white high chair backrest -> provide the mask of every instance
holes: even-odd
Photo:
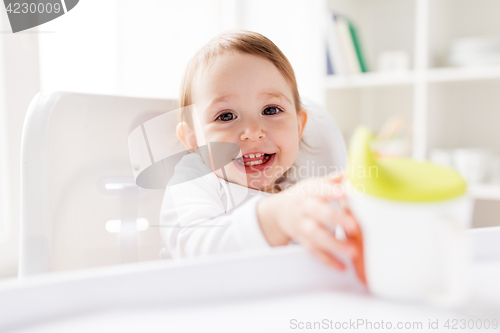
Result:
[[[30,105],[24,125],[22,147],[21,233],[19,276],[45,272],[114,264],[130,261],[159,259],[161,244],[160,233],[158,229],[159,213],[163,194],[162,190],[140,190],[136,187],[130,160],[128,142],[129,134],[148,120],[178,108],[177,101],[61,92],[42,92],[35,97]],[[309,115],[304,134],[305,145],[301,144],[296,166],[314,167],[325,166],[330,170],[344,167],[347,160],[346,148],[341,133],[330,114],[321,106],[306,101],[305,105]],[[183,148],[175,134],[176,122],[168,122],[161,138],[174,152]],[[151,227],[134,234],[135,226],[146,219]],[[121,219],[121,233],[108,232],[118,228]]]
[[[19,275],[26,275],[43,272],[115,264],[127,261],[159,259],[161,244],[160,233],[157,227],[163,191],[145,190],[137,191],[133,180],[127,141],[130,132],[136,127],[149,119],[178,107],[177,100],[166,100],[97,95],[63,92],[42,92],[35,96],[29,107],[23,130],[22,148],[21,222]],[[137,238],[132,234],[126,238],[123,233],[111,233],[107,230],[117,229],[121,219],[123,228],[129,219],[133,226],[136,218],[147,219],[152,227],[137,233]]]
[[[304,108],[308,114],[308,118],[306,126],[304,129],[303,136],[300,146],[299,152],[294,166],[299,170],[297,174],[301,179],[300,168],[304,167],[308,169],[307,177],[323,176],[327,173],[338,171],[345,171],[348,163],[346,143],[340,130],[330,113],[322,106],[309,100],[303,98],[302,103]]]

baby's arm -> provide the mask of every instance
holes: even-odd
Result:
[[[185,257],[271,247],[262,233],[256,214],[256,204],[261,197],[257,196],[251,199],[227,213],[219,192],[221,186],[217,177],[212,173],[193,180],[167,188],[162,208],[161,221],[161,231],[164,244],[168,249],[172,257]]]
[[[347,210],[337,211],[327,204],[329,200],[340,201],[343,197],[335,194],[340,184],[341,177],[330,177],[310,179],[302,181],[279,194],[267,197],[257,196],[251,199],[227,213],[224,204],[221,193],[221,185],[219,179],[202,165],[199,158],[193,155],[188,157],[184,164],[175,168],[177,172],[189,180],[167,188],[162,208],[161,219],[161,232],[164,244],[173,258],[245,250],[285,245],[294,239],[326,263],[337,268],[343,269],[344,265],[335,255],[344,254],[352,258],[359,276],[364,282],[362,241],[361,232],[358,225]],[[347,236],[347,242],[337,240],[327,228],[341,224]]]

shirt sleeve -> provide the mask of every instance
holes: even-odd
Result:
[[[227,212],[222,198],[220,194],[221,188],[219,180],[215,174],[209,173],[195,179],[179,184],[167,187],[163,201],[160,219],[160,225],[163,242],[162,257],[167,250],[172,258],[195,256],[267,248],[271,248],[262,232],[256,213],[256,205],[265,195],[256,195],[242,204]]]

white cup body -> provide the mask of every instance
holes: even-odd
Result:
[[[363,233],[365,267],[369,289],[374,295],[396,299],[415,300],[423,300],[446,305],[458,304],[465,296],[469,251],[464,232],[470,225],[472,213],[473,201],[466,195],[450,200],[428,203],[410,203],[379,198],[368,194],[356,193],[348,184],[349,207],[360,225]]]

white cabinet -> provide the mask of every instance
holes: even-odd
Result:
[[[449,65],[448,54],[453,41],[460,38],[480,36],[500,36],[500,1],[494,0],[324,0],[324,10],[345,15],[355,24],[369,69],[368,73],[349,75],[325,75],[325,104],[337,121],[348,141],[356,125],[363,124],[377,132],[390,116],[400,114],[406,118],[412,135],[412,156],[420,160],[428,158],[431,149],[484,148],[500,156],[500,66],[464,67],[453,67]],[[409,71],[395,73],[378,71],[377,60],[383,51],[402,50],[409,56]],[[475,197],[492,200],[500,199],[500,185],[485,184],[472,188],[471,192]]]

